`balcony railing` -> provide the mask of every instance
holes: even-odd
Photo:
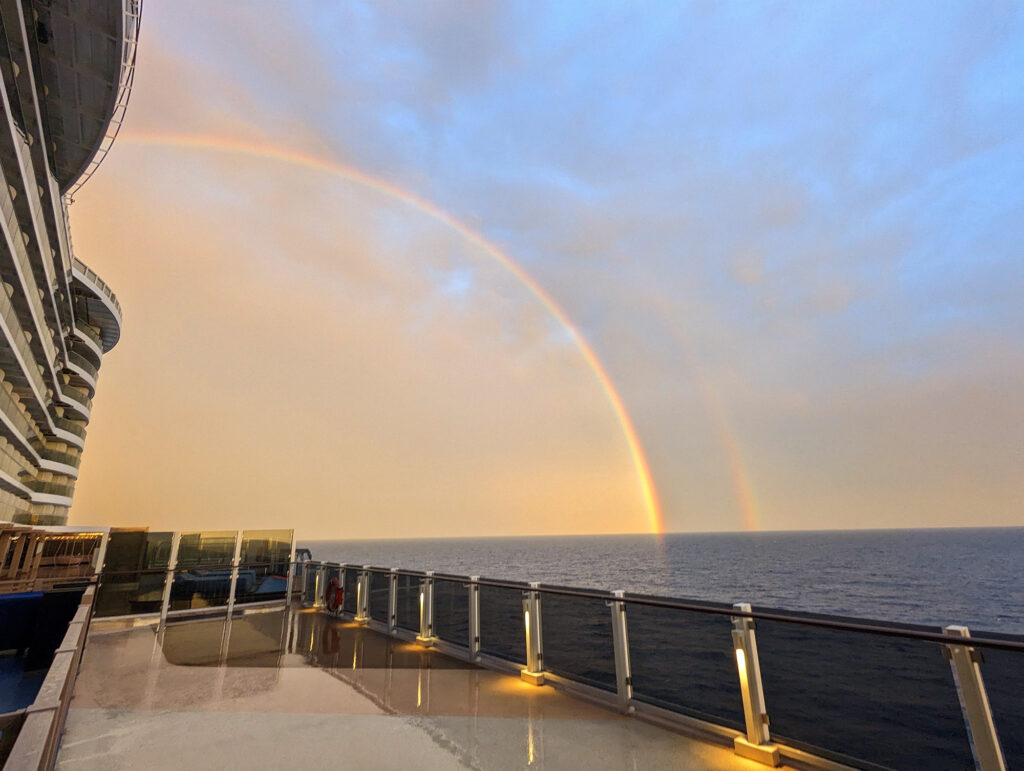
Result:
[[[79,367],[91,376],[94,382],[98,377],[98,368],[84,356],[76,351],[69,351],[69,362]]]
[[[53,422],[55,427],[69,432],[81,439],[85,439],[86,433],[86,429],[84,425],[66,418],[58,417],[54,417]]]
[[[939,628],[773,610],[633,594],[332,563],[307,562],[301,580],[303,604],[351,618],[398,637],[412,639],[487,667],[521,671],[524,679],[537,685],[546,679],[560,687],[582,692],[650,720],[689,725],[733,740],[737,753],[775,765],[784,757],[799,762],[818,757],[860,768],[969,767],[1000,769],[1024,762],[1024,637],[991,633],[976,638],[960,625]]]
[[[76,323],[76,330],[80,332],[97,346],[101,351],[103,350],[102,341],[99,335],[90,328],[90,327],[83,323]]]
[[[162,620],[174,615],[191,614],[231,613],[236,606],[258,603],[283,603],[291,593],[293,537],[292,530],[246,531],[145,532],[111,533],[97,596],[97,616],[106,617],[127,615],[158,614]]]
[[[74,256],[73,261],[74,270],[78,271],[87,281],[90,284],[107,298],[116,309],[119,318],[123,315],[120,304],[112,289],[99,277],[97,273],[90,268],[78,258]]]

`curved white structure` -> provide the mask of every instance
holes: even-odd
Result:
[[[141,0],[0,0],[0,75],[3,81],[0,127],[0,252],[0,343],[0,519],[43,525],[66,523],[102,358],[120,338],[122,311],[114,293],[100,277],[73,254],[67,219],[67,200],[90,177],[107,152],[123,120],[133,80]]]

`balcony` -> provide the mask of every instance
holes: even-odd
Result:
[[[87,307],[89,322],[99,327],[101,331],[99,335],[91,334],[84,324],[75,325],[77,329],[99,345],[103,353],[112,349],[119,339],[122,321],[122,313],[120,305],[113,291],[95,272],[76,257],[72,264],[72,277],[75,287],[84,299]]]
[[[87,420],[91,411],[92,401],[87,391],[68,384],[61,385],[61,401],[83,416]]]
[[[69,352],[69,364],[74,366],[86,374],[91,381],[94,388],[98,377],[98,368],[84,356],[78,352],[73,350]],[[98,337],[96,339],[97,345],[101,344]]]

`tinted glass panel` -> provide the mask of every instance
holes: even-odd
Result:
[[[607,690],[616,691],[616,676],[611,621],[611,608],[602,600],[545,594],[540,594],[541,610],[541,622],[544,668],[554,673]]]
[[[419,576],[397,575],[396,604],[396,625],[405,629],[420,632],[420,580]]]
[[[468,620],[469,610],[467,585],[462,581],[435,579],[434,584],[434,632],[440,639],[462,646],[468,646]]]
[[[177,567],[196,567],[229,566],[234,558],[235,531],[205,531],[182,533],[179,547]]]
[[[772,732],[781,739],[837,759],[847,757],[896,768],[972,768],[974,764],[951,670],[939,644],[758,620],[756,630],[763,683]]]
[[[481,652],[524,665],[526,658],[526,650],[523,608],[523,590],[484,586],[480,586],[480,595]]]
[[[98,617],[160,612],[167,571],[139,571],[132,573],[117,573],[104,575],[100,582],[95,599],[94,614]]]
[[[1015,769],[1024,769],[1024,653],[986,649],[982,651],[983,660],[981,670],[995,725],[1008,768]],[[975,635],[1024,642],[1024,637],[983,633]]]
[[[242,564],[272,563],[286,563],[290,562],[292,530],[243,530],[240,557]]]
[[[346,567],[344,571],[344,583],[343,610],[354,615],[358,612],[358,587],[359,569],[354,567]]]
[[[389,583],[389,573],[371,572],[370,577],[370,586],[369,609],[371,618],[384,623],[388,623]]]
[[[171,589],[170,610],[197,609],[226,605],[230,590],[231,568],[213,568],[209,569],[195,568],[196,569],[176,571]]]
[[[284,601],[287,585],[287,563],[254,565],[239,567],[236,591],[236,603],[249,603],[275,601]]]
[[[103,572],[120,572],[159,568],[166,568],[169,559],[173,534],[169,532],[124,531],[126,532],[112,532],[109,537],[106,554],[104,560]]]
[[[728,616],[627,604],[627,625],[631,664],[631,672],[635,698],[706,720],[743,730],[744,718],[731,634],[732,626]]]

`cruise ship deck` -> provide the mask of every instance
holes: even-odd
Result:
[[[341,757],[352,768],[669,768],[752,769],[764,766],[737,756],[731,748],[639,721],[551,687],[535,687],[514,676],[478,667],[416,643],[393,638],[356,623],[294,607],[236,617],[171,623],[159,634],[156,626],[128,626],[125,621],[94,620],[71,703],[57,765],[61,769],[269,767],[287,764],[307,768],[334,766]]]

